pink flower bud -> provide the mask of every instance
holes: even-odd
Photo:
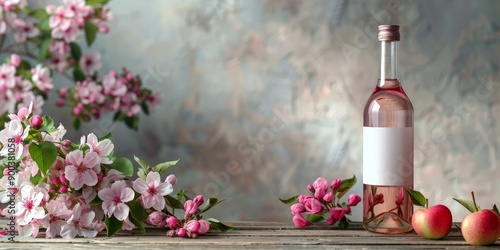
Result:
[[[56,185],[62,182],[57,178],[53,178],[52,180],[51,178],[51,183],[54,185]]]
[[[165,182],[169,183],[173,186],[175,185],[177,180],[175,175],[174,174],[170,174],[166,179]]]
[[[43,123],[43,121],[42,117],[38,115],[33,115],[35,116],[31,117],[29,121],[31,126],[35,128],[35,129],[39,129]]]
[[[184,205],[185,215],[187,217],[196,213],[198,209],[198,205],[194,202],[191,200],[187,200]]]
[[[341,207],[335,207],[330,210],[331,217],[336,221],[337,221],[341,220],[344,216],[345,214],[345,210]]]
[[[335,194],[336,190],[340,187],[342,183],[340,179],[336,179],[332,181],[331,186],[332,189]]]
[[[298,196],[298,200],[300,203],[304,203],[307,198],[313,197],[313,196],[302,194]]]
[[[315,190],[320,189],[324,190],[325,191],[329,190],[328,189],[328,184],[327,180],[321,177],[320,177],[318,178],[317,178],[315,182],[312,184]]]
[[[153,211],[153,212],[149,214],[145,222],[150,225],[158,226],[163,227],[167,224],[167,221],[165,219],[167,215],[165,213],[158,211]]]
[[[180,227],[177,231],[177,235],[180,237],[186,237],[187,233],[185,229],[181,228]]]
[[[69,181],[66,179],[65,174],[61,174],[59,178],[62,183],[67,184]]]
[[[304,204],[305,210],[306,208],[307,213],[312,214],[316,214],[320,213],[323,209],[322,205],[320,201],[313,197],[310,197],[305,200]]]
[[[56,106],[59,107],[64,107],[64,106],[66,103],[66,101],[64,100],[59,100],[56,102]]]
[[[348,202],[349,206],[355,206],[361,201],[361,197],[356,194],[350,194],[348,198]]]
[[[297,203],[295,204],[294,204],[290,207],[291,211],[292,214],[294,215],[299,214],[305,211],[305,208],[303,204],[301,203]]]
[[[199,224],[200,224],[200,228],[198,230],[198,234],[203,234],[207,233],[210,229],[210,223],[208,221],[201,219],[203,220],[198,220]]]
[[[316,189],[314,193],[314,198],[315,196],[318,200],[322,200],[326,192],[324,189],[320,188]]]
[[[102,173],[98,173],[100,174],[97,174],[98,181],[102,181],[102,180],[104,177]]]
[[[175,216],[171,216],[166,219],[166,223],[167,222],[169,228],[172,229],[177,229],[179,226],[180,222]]]
[[[78,116],[79,115],[80,115],[82,110],[78,107],[76,107],[73,109],[73,113]]]
[[[316,191],[315,190],[315,189],[312,184],[308,184],[307,187],[308,190],[312,192]]]
[[[50,194],[54,194],[56,191],[56,189],[52,187],[50,189],[49,187],[48,193]]]
[[[194,239],[198,238],[198,234],[196,233],[191,233],[190,236],[190,238]]]
[[[196,220],[191,220],[187,222],[185,226],[185,229],[191,233],[197,233],[200,227],[200,223]]]
[[[99,28],[99,32],[103,34],[107,34],[109,31],[109,27],[105,25],[101,25]]]
[[[12,54],[11,57],[9,64],[15,67],[18,67],[21,63],[21,58],[16,54]]]
[[[336,221],[331,217],[327,220],[327,222],[329,225],[333,225]]]
[[[293,220],[293,224],[294,222],[295,226],[300,227],[306,227],[309,223],[304,217],[302,214],[296,214],[295,216],[294,214]]]
[[[344,208],[345,214],[350,214],[351,213],[351,209],[350,206],[347,206]]]
[[[203,196],[202,195],[198,195],[192,200],[199,206],[201,206],[203,204],[204,200]]]
[[[176,233],[175,234],[175,230],[171,230],[167,231],[166,235],[170,237],[174,237]]]
[[[6,167],[3,171],[3,176],[8,176],[9,175],[9,171],[11,171],[7,168]]]
[[[329,203],[333,201],[333,194],[330,192],[326,193],[323,197],[323,201],[327,202],[328,203]]]
[[[60,187],[59,191],[62,193],[66,193],[68,190],[68,186],[63,185],[63,186]]]

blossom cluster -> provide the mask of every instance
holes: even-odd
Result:
[[[350,194],[347,202],[340,203],[340,200],[346,193],[357,182],[355,177],[343,181],[339,179],[334,179],[330,184],[324,177],[318,177],[313,183],[308,185],[307,187],[311,194],[303,194],[281,201],[286,204],[291,205],[290,209],[293,216],[293,223],[298,227],[305,227],[311,225],[316,222],[327,220],[329,225],[333,225],[338,222],[338,226],[342,228],[347,228],[349,224],[349,221],[346,216],[351,214],[351,207],[355,206],[361,201],[361,197],[356,194]],[[303,215],[307,213],[307,218]]]
[[[67,129],[61,124],[56,128],[53,121],[50,117],[33,114],[32,105],[21,108],[17,113],[9,115],[10,120],[0,132],[0,178],[0,203],[15,204],[15,215],[5,209],[0,211],[2,215],[10,217],[17,222],[19,235],[37,237],[40,228],[46,228],[45,237],[52,238],[59,236],[66,238],[73,238],[77,236],[94,237],[101,231],[106,230],[109,237],[121,230],[130,230],[137,228],[144,232],[144,223],[168,228],[168,235],[195,238],[199,235],[207,233],[211,226],[222,230],[230,228],[214,219],[203,219],[202,213],[221,202],[217,198],[211,198],[206,202],[201,194],[190,200],[183,190],[174,196],[171,195],[178,178],[171,173],[162,181],[161,175],[177,163],[177,161],[162,163],[152,167],[136,156],[136,161],[142,166],[138,174],[139,178],[132,181],[133,167],[131,161],[126,158],[114,156],[114,145],[110,135],[98,139],[93,133],[81,137],[80,142],[76,143],[63,139]],[[174,215],[174,209],[184,209],[184,218],[178,219]],[[205,203],[204,208],[199,208]]]
[[[77,129],[82,121],[87,122],[93,119],[99,119],[101,115],[111,111],[115,112],[114,120],[123,121],[130,128],[137,129],[138,121],[141,111],[147,114],[161,101],[158,94],[142,86],[141,79],[125,68],[122,74],[118,74],[114,69],[101,75],[102,63],[100,54],[95,52],[83,52],[77,42],[79,37],[84,36],[89,47],[94,41],[98,33],[109,33],[108,23],[112,20],[112,14],[108,8],[102,5],[105,1],[64,0],[62,4],[58,6],[50,4],[43,9],[30,10],[25,0],[5,0],[0,2],[0,33],[2,37],[0,43],[0,53],[8,53],[17,58],[17,62],[24,68],[31,68],[29,61],[37,61],[38,65],[34,69],[33,73],[19,73],[12,69],[13,65],[6,64],[0,69],[2,73],[1,77],[9,77],[16,75],[19,79],[15,87],[10,81],[7,88],[0,82],[0,99],[7,104],[0,107],[0,129],[6,120],[7,115],[20,107],[25,106],[31,101],[35,101],[36,113],[40,113],[43,104],[49,93],[53,88],[52,79],[52,73],[57,72],[74,82],[74,87],[60,89],[58,93],[61,98],[56,104],[60,107],[69,107],[75,120],[73,124]],[[14,42],[10,44],[4,44],[5,36],[13,33]],[[26,81],[33,79],[36,88],[30,86]],[[39,48],[38,53],[34,53],[32,48]],[[20,56],[28,60],[21,60]],[[14,88],[16,93],[12,94]]]

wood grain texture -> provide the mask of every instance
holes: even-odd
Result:
[[[45,235],[42,231],[37,238],[28,238],[16,237],[16,243],[8,243],[6,237],[0,238],[2,249],[139,249],[174,249],[230,249],[239,248],[264,249],[268,248],[279,249],[301,249],[305,248],[324,249],[385,249],[389,248],[398,249],[472,249],[476,248],[465,242],[458,229],[454,228],[444,240],[424,240],[414,233],[391,235],[376,234],[364,230],[360,223],[353,223],[348,230],[333,229],[327,225],[319,225],[303,229],[295,228],[292,224],[271,222],[228,222],[227,224],[234,226],[234,230],[226,233],[212,232],[197,239],[174,238],[166,237],[164,229],[156,228],[149,228],[147,236],[141,235],[139,231],[132,231],[122,232],[113,237],[106,237],[104,233],[100,233],[97,238],[53,239],[44,239]],[[492,248],[500,248],[500,242],[497,242]]]

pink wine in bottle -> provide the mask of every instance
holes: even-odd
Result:
[[[404,190],[405,187],[413,188],[413,143],[414,138],[413,119],[414,114],[412,104],[401,86],[398,71],[398,50],[400,35],[398,25],[379,25],[378,30],[378,38],[381,48],[380,76],[376,87],[364,106],[363,149],[363,225],[366,230],[379,233],[391,234],[408,232],[412,230],[411,219],[413,212],[413,204]]]

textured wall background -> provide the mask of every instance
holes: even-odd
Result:
[[[108,35],[99,37],[94,48],[103,54],[105,68],[119,68],[122,64],[139,73],[150,87],[163,89],[165,103],[149,117],[143,117],[137,134],[120,125],[109,127],[105,121],[88,124],[79,132],[70,131],[74,139],[87,132],[104,134],[112,130],[117,143],[117,155],[135,155],[157,162],[181,158],[181,162],[173,171],[180,179],[178,189],[184,187],[191,191],[220,196],[226,200],[225,205],[213,212],[223,220],[291,220],[289,209],[278,201],[278,197],[287,197],[305,190],[305,186],[319,176],[346,178],[356,174],[359,180],[354,191],[361,195],[362,179],[362,107],[376,83],[378,71],[378,46],[375,33],[378,23],[401,24],[400,60],[403,85],[415,108],[415,188],[429,195],[431,203],[443,203],[451,207],[456,221],[460,221],[466,213],[451,197],[468,198],[471,190],[475,190],[480,206],[500,203],[499,133],[500,115],[500,19],[498,15],[500,3],[493,1],[431,1],[237,0],[151,0],[147,1],[115,0],[110,5],[115,17]],[[48,103],[44,109],[68,125],[71,119]],[[361,205],[353,212],[357,221],[361,219]]]

